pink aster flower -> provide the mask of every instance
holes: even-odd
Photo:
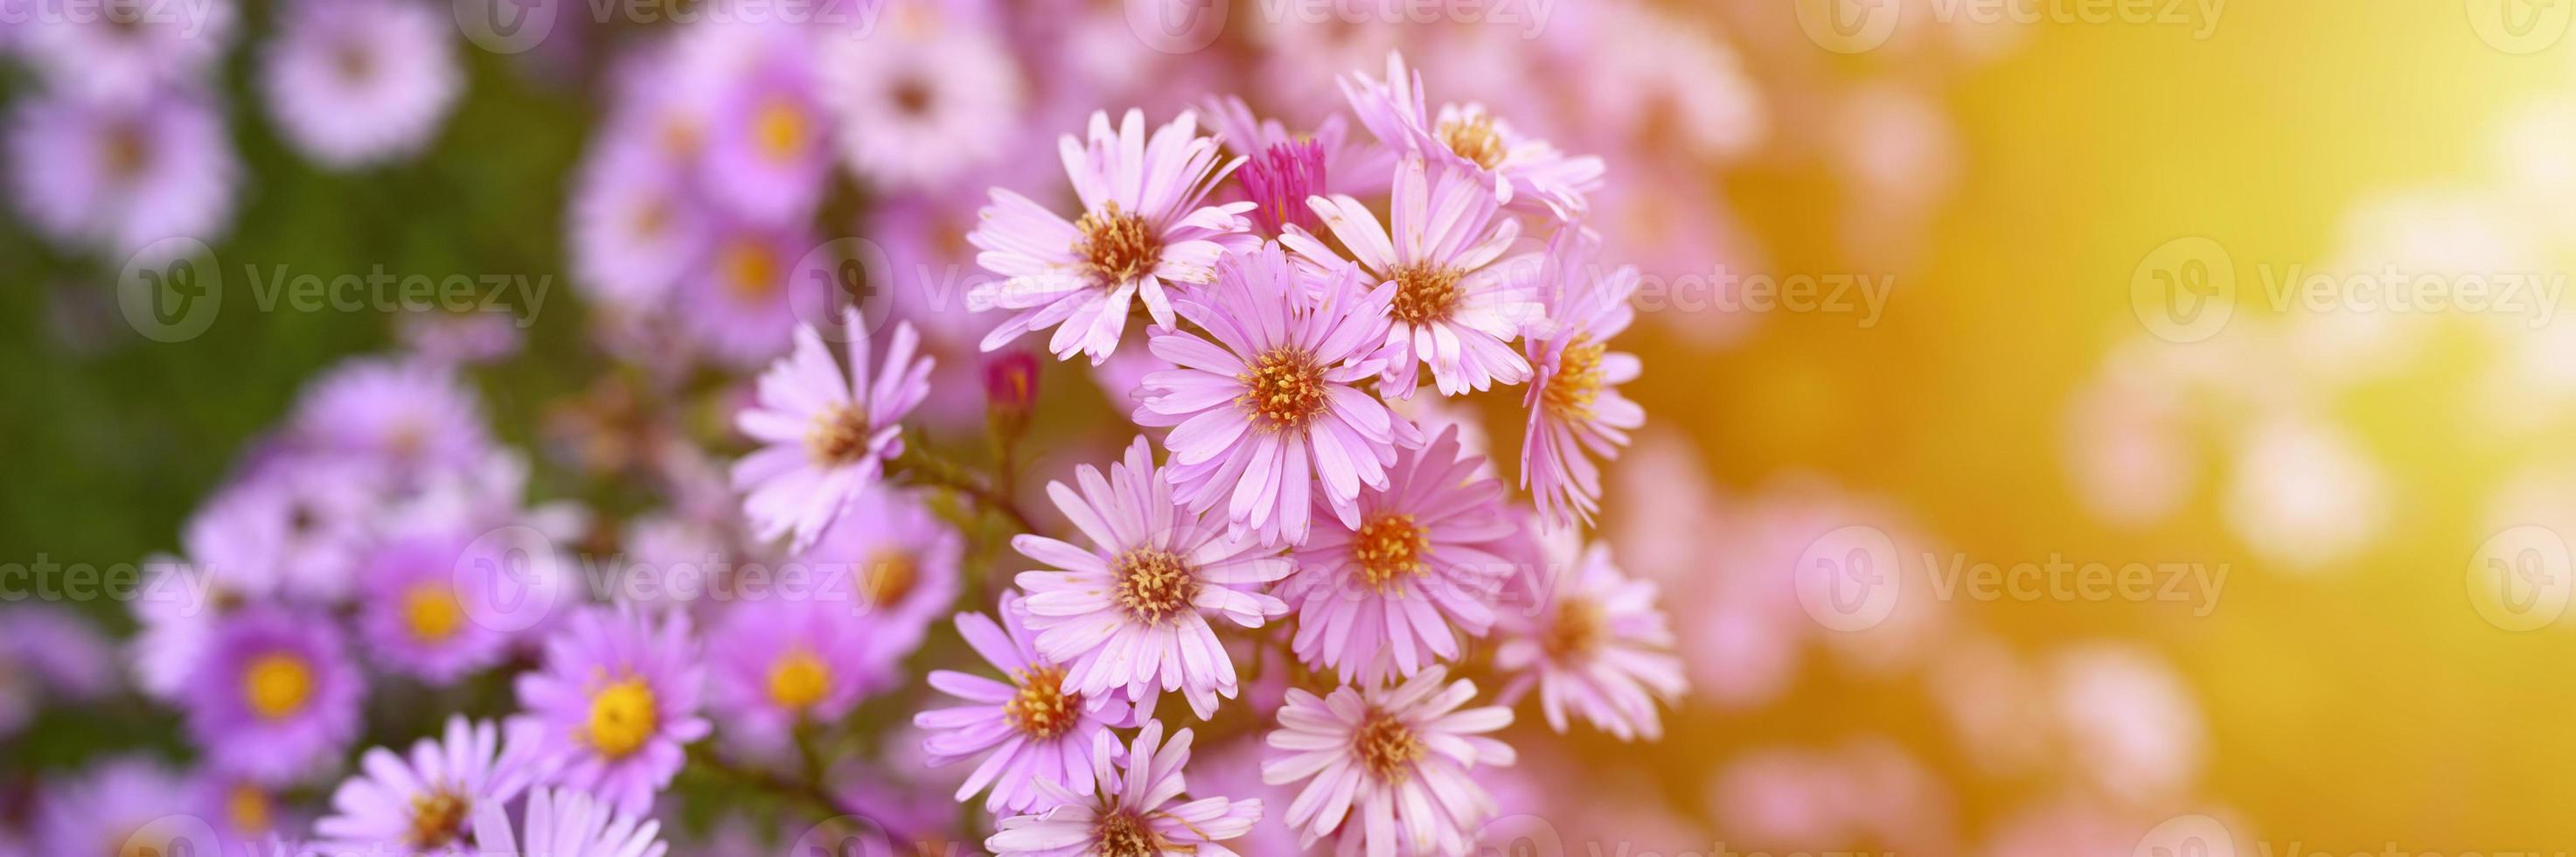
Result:
[[[58,93],[26,99],[13,113],[7,139],[10,184],[22,212],[37,231],[60,243],[122,254],[137,252],[164,238],[185,237],[211,242],[220,237],[233,213],[239,168],[221,112],[210,98],[186,88],[172,88],[132,101],[96,102]]]
[[[649,811],[655,792],[669,783],[685,762],[684,746],[708,735],[712,727],[698,712],[704,676],[699,650],[685,615],[674,612],[659,620],[633,611],[601,607],[580,611],[546,641],[544,669],[519,675],[515,685],[520,702],[540,738],[533,757],[543,770],[556,771],[556,783],[597,794],[624,813],[636,816]]]
[[[149,0],[108,0],[92,4],[52,2],[19,10],[23,24],[16,47],[54,90],[88,101],[135,101],[170,87],[196,84],[217,70],[240,19],[232,1],[164,3]]]
[[[288,783],[329,763],[357,734],[360,707],[366,691],[363,677],[349,660],[336,626],[324,616],[271,606],[252,607],[221,620],[209,638],[207,652],[189,680],[185,706],[189,733],[212,765],[267,785]]]
[[[1440,105],[1436,113],[1430,108],[1419,73],[1408,69],[1401,53],[1390,53],[1385,82],[1357,73],[1344,81],[1343,90],[1360,121],[1385,145],[1459,169],[1500,203],[1536,204],[1563,221],[1577,219],[1587,208],[1586,194],[1600,186],[1606,170],[1603,160],[1593,156],[1569,157],[1545,141],[1524,135],[1477,103]]]
[[[797,559],[823,578],[820,599],[858,638],[857,658],[841,665],[865,683],[876,684],[892,681],[902,661],[921,645],[930,625],[953,608],[963,582],[960,567],[966,544],[958,532],[930,509],[916,492],[879,488],[854,497],[843,518]]]
[[[854,174],[893,188],[942,187],[970,171],[1006,156],[1023,122],[1027,88],[1024,73],[998,29],[960,18],[928,2],[895,10],[892,19],[860,36],[828,38],[823,43],[826,98],[837,114],[837,129],[842,160]]]
[[[1630,579],[1616,565],[1606,544],[1579,545],[1577,533],[1568,530],[1549,534],[1546,548],[1550,582],[1541,594],[1541,608],[1535,612],[1505,611],[1499,623],[1507,638],[1496,650],[1496,667],[1521,674],[1506,695],[1515,695],[1534,682],[1549,725],[1559,733],[1567,732],[1569,710],[1622,740],[1661,738],[1657,702],[1671,704],[1687,688],[1681,660],[1673,654],[1674,637],[1656,603],[1658,588],[1652,580]]]
[[[967,644],[1007,680],[945,670],[930,672],[929,685],[967,704],[924,711],[915,716],[914,725],[930,733],[924,744],[930,766],[939,767],[979,756],[981,760],[954,794],[963,802],[990,788],[984,807],[994,813],[1040,811],[1053,805],[1038,783],[1048,783],[1065,792],[1080,793],[1093,789],[1095,738],[1112,728],[1127,725],[1133,710],[1124,700],[1085,696],[1066,690],[1066,667],[1041,655],[1023,618],[1023,603],[1017,594],[1005,593],[999,604],[1000,623],[983,614],[958,614],[954,623]],[[1115,751],[1114,741],[1101,746]]]
[[[414,360],[366,358],[344,362],[308,386],[300,395],[292,429],[297,440],[326,452],[372,457],[407,468],[443,469],[479,466],[493,443],[484,423],[478,396],[451,368]]]
[[[1309,200],[1314,211],[1377,287],[1372,297],[1391,319],[1384,342],[1388,349],[1384,386],[1390,397],[1409,398],[1416,387],[1416,363],[1428,363],[1441,394],[1454,396],[1487,389],[1495,383],[1516,384],[1530,377],[1530,364],[1507,344],[1544,314],[1532,287],[1544,263],[1537,253],[1506,256],[1520,236],[1519,221],[1506,215],[1470,174],[1450,167],[1430,165],[1418,157],[1407,159],[1396,171],[1388,228],[1364,205],[1347,194]],[[1280,240],[1309,263],[1330,269],[1348,266],[1333,249],[1314,236],[1294,230]]]
[[[873,681],[861,668],[870,659],[861,625],[842,612],[816,600],[774,598],[733,604],[710,635],[711,709],[726,728],[727,741],[764,752],[788,747],[798,723],[834,723],[854,708]]]
[[[1212,716],[1219,697],[1233,698],[1239,690],[1232,660],[1216,636],[1208,617],[1219,616],[1242,628],[1256,628],[1287,610],[1286,604],[1260,590],[1295,568],[1275,547],[1229,535],[1228,528],[1176,503],[1173,487],[1153,464],[1150,446],[1140,436],[1104,480],[1099,470],[1086,464],[1077,473],[1081,493],[1059,481],[1049,485],[1050,496],[1093,546],[1089,549],[1027,533],[1013,538],[1014,549],[1050,568],[1020,573],[1016,583],[1029,594],[1024,607],[1040,653],[1070,667],[1064,690],[1095,699],[1123,688],[1127,698],[1149,708],[1155,691],[1180,691],[1201,719]]]
[[[1202,207],[1201,202],[1240,162],[1222,161],[1219,141],[1198,135],[1196,115],[1186,112],[1148,137],[1142,111],[1130,110],[1115,131],[1105,111],[1092,115],[1087,146],[1069,134],[1060,141],[1060,152],[1084,212],[1071,222],[1014,192],[996,187],[970,242],[982,250],[978,264],[1007,279],[978,286],[968,294],[971,308],[1014,310],[1015,314],[988,334],[981,347],[993,351],[1027,333],[1055,326],[1048,348],[1060,359],[1087,353],[1095,365],[1105,361],[1121,341],[1134,303],[1141,302],[1155,324],[1167,330],[1175,326],[1172,287],[1211,283],[1219,255],[1248,243],[1250,201]]]
[[[528,795],[520,827],[513,828],[508,814],[500,806],[487,804],[476,809],[473,822],[476,855],[525,855],[529,857],[663,857],[669,846],[659,838],[659,822],[572,789],[536,789]]]
[[[281,32],[267,50],[262,80],[267,104],[287,140],[306,155],[328,168],[349,169],[406,157],[426,146],[462,90],[463,71],[455,56],[456,27],[437,6],[415,0],[295,0],[284,5]]]
[[[99,762],[79,774],[43,783],[32,822],[33,848],[26,853],[49,855],[123,855],[197,853],[220,854],[224,847],[206,824],[174,824],[171,817],[188,812],[187,783],[163,764],[143,757],[118,757]]]
[[[1174,427],[1165,442],[1171,453],[1170,477],[1180,499],[1196,512],[1224,503],[1231,528],[1274,543],[1304,542],[1318,483],[1322,500],[1349,528],[1360,526],[1357,501],[1362,486],[1385,490],[1398,445],[1419,445],[1418,433],[1357,385],[1379,374],[1384,362],[1374,354],[1387,337],[1386,293],[1363,294],[1347,268],[1338,277],[1319,276],[1290,264],[1276,245],[1228,257],[1219,263],[1219,282],[1204,295],[1182,304],[1182,312],[1205,333],[1177,332],[1155,336],[1150,350],[1180,367],[1147,375],[1134,421],[1145,426]]]
[[[773,364],[760,378],[757,405],[736,415],[737,426],[764,447],[733,465],[733,487],[748,492],[744,508],[760,539],[769,540],[793,532],[791,550],[801,551],[813,543],[851,501],[877,483],[887,459],[902,452],[900,420],[925,398],[932,360],[913,358],[917,338],[909,324],[897,324],[881,373],[870,379],[870,338],[855,309],[845,311],[849,363],[846,374],[812,326],[801,326],[794,333],[794,352]]]
[[[1401,451],[1386,490],[1364,490],[1359,501],[1361,524],[1351,528],[1329,520],[1296,552],[1298,572],[1283,584],[1278,594],[1298,607],[1297,631],[1291,645],[1302,660],[1320,669],[1336,669],[1342,681],[1382,682],[1388,675],[1409,676],[1435,661],[1456,659],[1462,652],[1452,626],[1470,636],[1483,636],[1494,621],[1492,602],[1515,566],[1486,546],[1513,533],[1518,525],[1505,514],[1500,481],[1476,475],[1484,458],[1462,455],[1454,427],[1422,449]]]
[[[1058,806],[1045,812],[1001,819],[998,832],[984,843],[1001,857],[1080,857],[1084,855],[1233,857],[1237,852],[1219,842],[1241,838],[1262,815],[1263,803],[1258,799],[1232,800],[1219,796],[1184,801],[1187,789],[1184,770],[1189,760],[1193,732],[1182,728],[1165,745],[1163,724],[1155,719],[1144,724],[1126,753],[1122,771],[1112,769],[1110,748],[1095,754],[1095,776],[1100,792],[1088,795],[1057,791]],[[1100,740],[1114,744],[1114,739],[1104,734]]]
[[[1530,490],[1540,511],[1552,524],[1590,523],[1600,504],[1600,470],[1593,457],[1615,458],[1646,418],[1642,407],[1620,394],[1616,386],[1636,380],[1642,372],[1642,363],[1634,354],[1607,351],[1608,341],[1627,328],[1634,316],[1629,301],[1640,284],[1637,270],[1626,265],[1603,276],[1593,269],[1592,242],[1573,229],[1563,231],[1551,249],[1548,270],[1550,321],[1544,332],[1534,331],[1525,345],[1535,372],[1524,401],[1529,413],[1522,453],[1522,487]]]
[[[829,296],[820,291],[824,284],[795,276],[795,265],[820,244],[802,223],[774,226],[741,219],[717,218],[704,245],[681,281],[683,308],[677,318],[679,328],[710,356],[735,366],[750,367],[777,356],[800,320],[799,307],[825,307]]]
[[[535,773],[515,751],[525,750],[530,735],[514,734],[505,750],[502,730],[490,721],[472,722],[458,714],[448,720],[441,738],[423,738],[414,744],[407,758],[381,746],[369,750],[361,760],[360,773],[342,782],[332,794],[332,813],[315,824],[323,853],[422,855],[426,857],[465,857],[474,853],[468,840],[470,821],[482,807],[504,805],[526,788]]]
[[[362,585],[371,595],[358,599],[357,632],[375,662],[435,685],[449,685],[471,673],[494,665],[505,655],[511,634],[476,619],[507,609],[497,601],[505,598],[504,557],[479,553],[474,531],[435,528],[391,535],[379,542],[363,559]]]
[[[664,85],[679,85],[706,121],[696,162],[700,188],[736,215],[763,224],[777,225],[806,219],[820,200],[831,164],[830,122],[820,98],[814,35],[810,30],[770,16],[719,15],[685,31],[677,46],[678,73]]]
[[[1285,816],[1307,846],[1339,831],[1339,853],[1465,855],[1477,829],[1496,814],[1497,805],[1476,776],[1478,766],[1511,766],[1517,757],[1510,746],[1485,734],[1507,727],[1513,719],[1509,708],[1491,706],[1460,710],[1477,692],[1472,680],[1448,681],[1446,666],[1434,666],[1397,685],[1358,689],[1345,685],[1326,698],[1293,688],[1278,715],[1281,728],[1266,736],[1274,755],[1263,767],[1263,780],[1275,784],[1306,782]]]
[[[709,219],[684,170],[661,141],[642,136],[644,132],[614,125],[604,131],[577,171],[568,220],[571,236],[567,249],[577,284],[595,299],[628,311],[649,311],[700,263],[710,236]]]

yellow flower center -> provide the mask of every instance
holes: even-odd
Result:
[[[453,637],[460,628],[464,617],[460,604],[452,587],[435,583],[422,583],[409,588],[402,597],[402,614],[407,628],[416,639],[429,643],[443,642]]]
[[[472,807],[468,799],[452,790],[441,787],[413,798],[411,805],[411,823],[405,841],[412,849],[429,850],[458,843],[463,836]]]
[[[243,686],[246,700],[253,712],[263,719],[276,720],[288,717],[302,710],[311,697],[313,689],[313,672],[310,664],[299,655],[283,652],[274,652],[258,656],[251,661],[244,673]]]
[[[1237,379],[1247,387],[1237,402],[1255,418],[1255,427],[1264,431],[1299,430],[1326,408],[1328,403],[1323,371],[1307,351],[1284,346],[1258,356]]]
[[[764,157],[775,162],[793,161],[803,152],[808,134],[808,118],[802,107],[793,101],[785,98],[774,98],[764,103],[755,114],[753,140],[757,151]]]
[[[861,590],[870,605],[879,609],[892,608],[912,592],[918,581],[918,565],[915,557],[909,552],[897,550],[882,550],[873,554],[862,574]]]
[[[1016,695],[1003,706],[1006,721],[1025,736],[1041,740],[1052,739],[1065,733],[1078,721],[1082,703],[1081,695],[1066,693],[1061,689],[1066,670],[1060,666],[1041,664],[1022,671],[1015,671],[1012,677],[1018,688]]]
[[[1437,131],[1437,136],[1452,152],[1484,169],[1493,169],[1503,161],[1507,151],[1490,117],[1481,114],[1463,119],[1452,119],[1442,122]]]
[[[593,696],[589,720],[580,737],[602,754],[612,759],[621,758],[639,749],[655,731],[658,723],[655,698],[651,690],[641,678],[630,678],[604,687]]]
[[[814,461],[829,466],[846,465],[860,460],[867,452],[871,428],[863,412],[848,405],[836,405],[816,415],[806,438],[810,456]]]
[[[1562,350],[1558,369],[1548,382],[1542,398],[1549,412],[1565,420],[1578,421],[1594,418],[1596,401],[1605,384],[1602,363],[1607,343],[1594,342],[1588,334],[1578,336]]]
[[[1412,764],[1424,755],[1426,747],[1412,729],[1380,709],[1372,709],[1354,734],[1352,747],[1362,764],[1380,782],[1391,784],[1401,783],[1409,776]]]
[[[771,700],[780,707],[795,712],[801,712],[821,701],[828,691],[831,675],[828,666],[814,654],[800,647],[792,649],[778,659],[768,673],[767,688]]]
[[[737,240],[725,249],[722,262],[726,285],[732,294],[745,302],[758,302],[770,296],[780,288],[780,265],[776,254],[765,244],[752,240]]]
[[[1076,223],[1081,237],[1074,250],[1104,289],[1131,281],[1155,269],[1159,265],[1162,248],[1162,240],[1142,216],[1122,213],[1113,201],[1104,210],[1085,213]]]
[[[1116,578],[1116,601],[1131,618],[1148,625],[1159,625],[1188,608],[1200,589],[1200,582],[1181,557],[1170,552],[1151,548],[1138,548],[1122,554],[1113,562],[1112,571]]]
[[[269,832],[273,823],[273,807],[269,796],[259,788],[245,784],[236,784],[227,791],[225,806],[227,815],[233,827],[238,831],[254,835]]]
[[[1390,315],[1399,321],[1417,325],[1446,319],[1452,313],[1461,295],[1460,283],[1464,275],[1462,271],[1425,264],[1398,267],[1391,278],[1398,285],[1390,307]]]
[[[1562,660],[1583,656],[1593,651],[1601,644],[1606,632],[1606,617],[1597,603],[1587,598],[1569,598],[1560,603],[1555,619],[1540,641],[1551,658]]]
[[[1098,846],[1095,852],[1103,857],[1153,857],[1169,850],[1172,843],[1154,831],[1130,811],[1116,810],[1101,816],[1094,823],[1093,833]]]
[[[1366,520],[1355,535],[1353,546],[1354,555],[1361,568],[1364,581],[1381,593],[1401,576],[1423,574],[1427,566],[1423,559],[1429,548],[1429,532],[1409,514],[1385,514]]]

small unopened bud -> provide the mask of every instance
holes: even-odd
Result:
[[[1016,437],[1027,425],[1037,397],[1040,364],[1034,354],[1027,351],[1011,351],[992,356],[984,365],[984,379],[988,408],[988,417],[996,433],[1006,438]]]

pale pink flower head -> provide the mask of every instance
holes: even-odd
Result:
[[[1065,665],[1042,656],[1024,622],[1024,605],[1016,593],[1004,593],[998,606],[999,623],[981,613],[958,614],[955,625],[967,644],[1004,678],[999,679],[946,670],[931,671],[929,685],[965,704],[922,711],[914,717],[914,725],[930,733],[924,743],[928,765],[938,767],[973,758],[982,759],[954,794],[962,802],[990,788],[984,807],[994,813],[1038,811],[1053,806],[1053,798],[1037,784],[1047,782],[1063,792],[1080,793],[1093,788],[1095,749],[1116,750],[1114,741],[1095,745],[1095,738],[1129,723],[1134,711],[1123,699],[1087,697],[1067,689]]]
[[[795,727],[801,724],[838,722],[877,686],[862,625],[836,605],[809,598],[781,597],[735,602],[712,626],[708,651],[710,672],[709,703],[730,745],[758,752],[781,751],[791,746]]]
[[[912,4],[888,9],[887,19],[861,36],[833,37],[823,41],[825,99],[836,115],[839,153],[850,172],[889,189],[927,189],[947,186],[968,173],[1012,154],[1009,144],[1020,139],[1028,88],[1023,71],[998,29],[930,9],[933,4]]]
[[[1156,691],[1180,691],[1201,719],[1213,715],[1219,697],[1234,698],[1238,690],[1235,668],[1209,621],[1212,614],[1243,628],[1257,628],[1288,608],[1261,589],[1293,571],[1293,563],[1273,547],[1232,534],[1223,522],[1207,519],[1176,501],[1173,487],[1153,464],[1150,446],[1140,436],[1106,475],[1086,464],[1077,473],[1080,490],[1056,481],[1048,486],[1056,505],[1093,546],[1089,549],[1031,533],[1014,537],[1014,548],[1051,568],[1020,573],[1016,583],[1029,594],[1024,607],[1040,653],[1070,667],[1063,689],[1095,700],[1122,689],[1129,699],[1148,709]]]
[[[472,722],[458,714],[447,721],[442,737],[419,739],[406,757],[384,747],[371,748],[361,760],[361,773],[342,782],[331,795],[332,813],[315,824],[319,847],[327,854],[367,853],[370,848],[387,849],[378,853],[458,857],[473,854],[469,840],[471,818],[484,807],[501,805],[517,797],[538,773],[519,752],[527,748],[527,734],[506,735],[492,721]]]
[[[323,167],[343,170],[405,158],[429,143],[462,89],[464,74],[455,54],[456,27],[439,5],[411,0],[294,0],[283,5],[284,18],[278,38],[266,48],[261,79],[268,107],[287,141]]]
[[[53,90],[68,96],[94,102],[134,102],[173,87],[196,85],[218,69],[238,22],[238,10],[231,0],[204,2],[158,2],[154,0],[106,0],[94,3],[49,0],[40,7],[19,10],[32,19],[22,25],[14,46]]]
[[[1638,271],[1628,266],[1603,274],[1594,269],[1593,242],[1571,227],[1560,232],[1550,251],[1545,278],[1550,319],[1543,332],[1534,329],[1525,344],[1534,372],[1524,402],[1530,412],[1522,452],[1522,487],[1530,491],[1542,515],[1557,527],[1591,522],[1601,503],[1600,469],[1594,458],[1615,458],[1645,421],[1644,409],[1616,389],[1640,376],[1643,364],[1634,354],[1608,351],[1609,342],[1634,320],[1629,301],[1639,285]]]
[[[487,804],[477,809],[473,817],[474,848],[470,853],[478,855],[525,855],[529,857],[663,857],[669,847],[659,838],[660,823],[638,810],[622,809],[609,802],[571,788],[533,790],[527,797],[519,826],[513,827],[509,814],[499,806]]]
[[[121,254],[141,251],[163,238],[183,237],[212,242],[229,226],[240,169],[221,113],[213,100],[188,87],[170,87],[137,99],[95,102],[60,93],[27,98],[11,115],[7,144],[11,189],[30,226],[58,243]]]
[[[1057,793],[1058,805],[1042,813],[1005,818],[984,845],[1002,857],[1084,857],[1090,855],[1177,857],[1233,854],[1232,849],[1217,843],[1242,837],[1264,813],[1261,799],[1230,800],[1224,797],[1184,798],[1187,788],[1184,770],[1189,761],[1193,732],[1184,727],[1166,745],[1162,721],[1152,720],[1142,727],[1124,755],[1123,769],[1113,769],[1114,738],[1105,732],[1098,739],[1113,746],[1094,753],[1096,794],[1076,794],[1049,784],[1040,787]]]
[[[1180,499],[1195,511],[1213,509],[1222,501],[1231,528],[1274,542],[1304,542],[1316,494],[1351,529],[1360,526],[1357,500],[1362,486],[1385,490],[1398,445],[1419,445],[1419,432],[1358,386],[1383,368],[1375,350],[1386,340],[1385,293],[1364,295],[1346,268],[1339,276],[1317,276],[1292,264],[1274,244],[1256,251],[1228,256],[1219,263],[1219,283],[1181,306],[1181,312],[1204,332],[1173,332],[1153,338],[1152,353],[1178,366],[1144,377],[1143,398],[1133,417],[1140,425],[1174,428],[1164,441],[1172,456],[1168,472]]]
[[[1172,290],[1213,282],[1218,256],[1249,244],[1251,202],[1202,207],[1203,200],[1240,162],[1223,160],[1218,139],[1199,136],[1196,115],[1188,112],[1148,136],[1142,111],[1131,110],[1114,130],[1105,111],[1092,116],[1087,144],[1067,134],[1059,150],[1084,211],[1072,222],[1017,193],[996,187],[970,242],[982,250],[978,264],[1006,279],[977,286],[968,296],[971,308],[1009,310],[1016,313],[986,336],[982,348],[993,351],[1027,333],[1055,326],[1048,348],[1061,360],[1083,352],[1099,365],[1119,346],[1134,303],[1141,303],[1156,325],[1167,330],[1176,326]]]
[[[582,610],[545,641],[544,669],[519,674],[515,686],[525,719],[513,723],[513,730],[532,724],[539,741],[531,750],[535,763],[554,773],[552,782],[597,794],[626,814],[649,812],[655,793],[669,784],[685,763],[685,746],[707,736],[713,727],[699,712],[706,673],[702,653],[685,614],[672,612],[656,617],[628,608],[596,607]]]
[[[263,784],[278,785],[294,781],[331,764],[358,733],[366,689],[364,676],[349,658],[341,634],[325,614],[260,604],[220,620],[208,639],[204,659],[189,679],[181,706],[187,713],[187,731],[212,766]]]
[[[1425,95],[1421,76],[1408,68],[1400,52],[1390,54],[1385,82],[1355,73],[1343,81],[1343,88],[1357,117],[1383,144],[1460,169],[1500,203],[1541,207],[1559,220],[1574,221],[1587,209],[1587,194],[1601,185],[1607,168],[1597,156],[1568,156],[1546,141],[1524,135],[1479,104],[1443,104],[1434,113]]]
[[[1505,512],[1500,482],[1476,474],[1483,457],[1463,455],[1454,426],[1421,450],[1401,450],[1386,490],[1364,490],[1359,500],[1361,525],[1350,528],[1328,518],[1296,552],[1298,571],[1281,586],[1280,595],[1298,607],[1298,623],[1292,645],[1301,660],[1318,669],[1335,669],[1342,681],[1382,682],[1390,675],[1408,676],[1433,663],[1461,656],[1460,634],[1482,637],[1495,621],[1493,602],[1516,565],[1491,551],[1489,544],[1510,535],[1518,526]]]
[[[913,359],[917,338],[909,324],[898,324],[880,373],[870,379],[870,339],[855,309],[845,311],[849,363],[846,374],[812,326],[797,328],[794,352],[773,364],[760,378],[757,403],[736,416],[737,427],[764,446],[733,466],[733,487],[748,492],[744,508],[759,538],[769,540],[793,533],[791,551],[807,548],[853,499],[879,482],[886,460],[902,451],[900,420],[926,397],[930,359]]]
[[[1568,731],[1570,712],[1623,740],[1661,738],[1658,705],[1676,702],[1686,688],[1682,662],[1673,652],[1675,640],[1656,601],[1658,589],[1654,581],[1630,578],[1617,567],[1606,543],[1580,544],[1578,535],[1569,530],[1548,534],[1549,579],[1537,611],[1504,611],[1499,624],[1507,638],[1496,651],[1495,664],[1501,670],[1521,673],[1514,686],[1536,685],[1549,726],[1560,734]]]
[[[830,284],[799,274],[798,264],[820,244],[806,224],[767,225],[748,219],[719,217],[715,219],[680,283],[682,310],[675,315],[679,330],[708,355],[736,367],[752,367],[777,356],[800,321],[800,309],[828,305]]]
[[[1344,685],[1327,698],[1294,688],[1278,714],[1280,728],[1266,737],[1274,753],[1263,769],[1263,779],[1271,784],[1306,783],[1284,815],[1308,845],[1338,832],[1341,853],[1466,855],[1478,828],[1495,816],[1499,808],[1477,777],[1479,767],[1510,766],[1517,757],[1510,746],[1485,734],[1507,727],[1513,718],[1509,708],[1491,706],[1460,710],[1477,692],[1472,680],[1449,681],[1446,666],[1434,666],[1397,685],[1360,689]]]
[[[1384,342],[1388,352],[1384,386],[1389,397],[1409,398],[1416,387],[1417,363],[1428,363],[1441,394],[1454,396],[1529,379],[1530,364],[1508,344],[1544,315],[1534,288],[1544,258],[1535,252],[1508,256],[1522,229],[1467,172],[1414,157],[1401,164],[1396,173],[1388,224],[1383,224],[1358,199],[1345,195],[1309,199],[1312,209],[1376,287],[1370,298],[1390,320]],[[1310,264],[1330,270],[1349,266],[1339,253],[1315,236],[1294,229],[1280,240]]]
[[[781,225],[806,219],[821,201],[831,164],[830,120],[822,103],[814,32],[790,22],[736,14],[711,17],[685,33],[677,44],[678,82],[706,122],[695,162],[701,189],[733,214],[761,224]]]

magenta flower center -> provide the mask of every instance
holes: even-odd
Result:
[[[413,798],[411,804],[411,824],[405,842],[414,849],[431,850],[456,843],[461,837],[470,814],[471,804],[468,799],[452,790],[441,787]]]
[[[1082,238],[1074,250],[1104,289],[1132,281],[1154,270],[1159,264],[1163,246],[1161,238],[1141,215],[1123,213],[1113,201],[1103,210],[1085,213],[1076,223]]]
[[[1116,602],[1133,619],[1146,625],[1159,625],[1189,608],[1201,585],[1194,572],[1177,554],[1155,548],[1137,548],[1120,555],[1112,564],[1116,579]]]
[[[1551,658],[1562,661],[1583,656],[1593,651],[1601,644],[1607,629],[1606,617],[1598,604],[1590,599],[1575,597],[1565,600],[1560,604],[1554,621],[1542,638],[1541,643]]]
[[[1409,776],[1412,765],[1425,754],[1425,745],[1412,729],[1382,709],[1372,708],[1353,735],[1352,748],[1362,765],[1381,782],[1389,784],[1401,783]]]
[[[1363,580],[1374,589],[1381,592],[1401,576],[1422,574],[1426,566],[1422,558],[1429,548],[1429,533],[1409,514],[1385,514],[1368,519],[1356,533],[1353,544],[1354,556],[1361,568]]]
[[[855,407],[846,404],[835,406],[817,415],[807,435],[807,447],[814,461],[829,466],[841,466],[859,461],[868,452],[871,429],[865,414]]]
[[[1152,857],[1170,850],[1171,843],[1148,826],[1131,812],[1122,809],[1103,814],[1094,824],[1093,835],[1098,844],[1095,853],[1108,857]]]
[[[1391,315],[1398,321],[1417,325],[1444,320],[1450,316],[1461,295],[1460,283],[1465,272],[1426,263],[1417,263],[1396,268],[1391,278],[1398,285],[1390,307]]]
[[[1050,664],[1040,664],[1013,674],[1019,692],[1003,706],[1006,721],[1023,735],[1040,740],[1053,739],[1065,733],[1077,722],[1082,705],[1082,696],[1064,692],[1062,686],[1066,671],[1062,667]]]
[[[1326,185],[1326,163],[1321,145],[1313,140],[1281,142],[1248,161],[1238,175],[1248,198],[1257,203],[1253,216],[1258,226],[1270,234],[1280,234],[1285,225],[1294,224],[1311,232],[1320,230],[1320,221],[1306,204],[1309,198],[1323,193]]]
[[[1323,370],[1309,353],[1301,349],[1282,347],[1264,353],[1257,357],[1237,379],[1247,387],[1237,400],[1253,417],[1256,427],[1265,431],[1301,429],[1328,406]]]
[[[1593,341],[1588,334],[1578,336],[1563,349],[1556,372],[1548,381],[1543,394],[1543,402],[1549,412],[1567,420],[1589,420],[1594,417],[1596,400],[1604,385],[1602,361],[1607,344]]]
[[[1461,119],[1452,119],[1442,122],[1437,131],[1438,137],[1452,152],[1486,170],[1491,170],[1503,161],[1506,151],[1490,117],[1481,114]]]

